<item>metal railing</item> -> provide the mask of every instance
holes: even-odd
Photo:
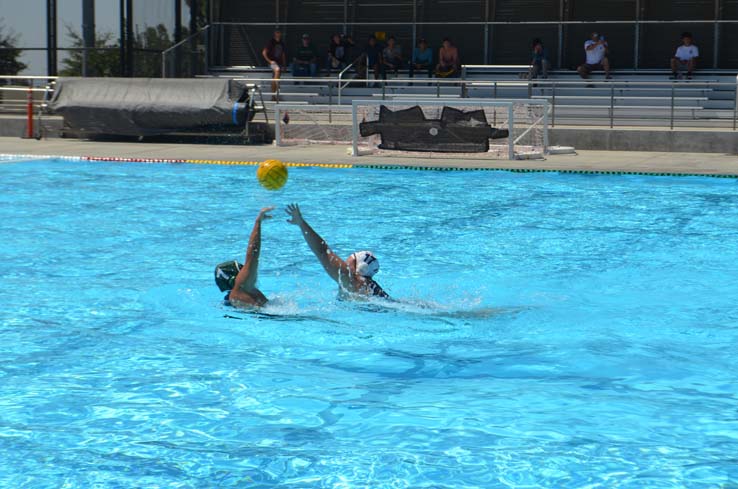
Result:
[[[342,82],[343,77],[351,68],[356,66],[358,62],[364,59],[367,71],[369,68],[368,55],[362,54],[342,70],[340,72],[338,75],[338,91],[337,96],[338,100],[337,102],[340,106],[341,102],[341,95],[342,91],[351,81],[347,81],[344,85]]]
[[[167,49],[161,52],[161,74],[162,78],[192,77],[207,72],[208,68],[208,52],[210,24],[196,33],[191,35]]]
[[[420,104],[423,100],[442,99],[485,98],[524,99],[532,97],[549,101],[551,108],[549,122],[553,128],[558,125],[595,125],[613,127],[645,124],[673,129],[680,127],[709,127],[738,129],[738,76],[735,82],[707,81],[640,81],[636,79],[619,81],[567,80],[488,80],[415,78],[387,79],[354,78],[349,81],[363,87],[379,83],[379,87],[367,95],[365,88],[359,93],[347,94],[347,79],[337,78],[283,78],[279,80],[281,94],[278,100],[283,101],[285,96],[300,99],[301,92],[289,92],[294,83],[317,89],[305,94],[301,103],[311,104],[315,103],[329,106],[350,104],[352,98],[372,96],[387,100],[412,100]],[[705,108],[701,106],[710,98],[706,96],[716,90],[728,92],[735,103],[729,108]],[[271,84],[272,78],[246,78],[252,83]],[[322,86],[325,90],[325,96],[316,95]],[[706,112],[716,115],[709,117],[698,117]],[[730,99],[721,98],[725,106],[729,105]],[[337,88],[338,97],[331,97]],[[419,85],[423,90],[411,88]]]
[[[26,122],[22,137],[29,138],[40,138],[45,136],[45,129],[42,122],[42,117],[44,113],[52,91],[52,85],[57,77],[21,75],[2,75],[0,79],[0,112],[18,115],[25,115]]]

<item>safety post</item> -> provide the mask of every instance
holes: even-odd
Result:
[[[27,94],[27,125],[25,138],[30,139],[34,139],[34,130],[33,115],[34,117],[33,108],[33,92],[32,87],[29,87]]]

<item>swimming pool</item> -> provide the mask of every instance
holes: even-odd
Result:
[[[467,172],[292,168],[286,189],[273,194],[258,187],[251,167],[50,161],[0,162],[0,342],[0,487],[356,487],[713,487],[738,481],[738,358],[738,244],[738,182],[728,179]],[[251,225],[259,207],[300,202],[305,217],[341,256],[368,247],[381,259],[378,282],[401,303],[390,307],[336,301],[336,289],[280,208],[264,225],[260,288],[274,303],[260,316],[226,308],[211,276],[215,263],[243,256]]]

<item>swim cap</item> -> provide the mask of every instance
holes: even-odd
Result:
[[[361,276],[367,277],[371,277],[379,271],[379,262],[372,252],[368,251],[360,251],[353,254],[356,260],[356,273]]]
[[[232,290],[234,285],[235,280],[242,266],[235,260],[222,263],[216,266],[214,273],[215,273],[215,281],[221,292],[228,290]]]

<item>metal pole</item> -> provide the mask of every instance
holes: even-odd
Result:
[[[733,108],[733,130],[735,131],[737,123],[736,119],[738,119],[738,76],[736,76],[735,79],[735,105]]]
[[[89,76],[89,49],[95,47],[95,8],[94,0],[83,0],[82,11],[82,22],[83,44],[84,48],[83,53],[82,72],[82,76],[86,77]]]
[[[553,82],[552,87],[552,107],[551,112],[552,110],[551,125],[553,127],[555,127],[555,122],[556,100],[556,82]]]
[[[611,94],[610,115],[610,128],[612,129],[614,126],[614,99],[615,101],[614,92],[614,84],[611,84]]]
[[[484,34],[483,51],[483,63],[488,65],[489,61],[489,46],[490,28],[489,23],[490,17],[490,0],[485,0],[484,9],[484,18],[485,22],[483,36]]]
[[[126,25],[125,20],[125,7],[124,0],[119,0],[119,67],[120,71],[119,76],[125,76],[126,67],[125,60],[126,59],[125,48],[126,44],[125,39],[126,34],[125,33],[126,29],[125,28]]]
[[[549,107],[548,103],[544,101],[544,118],[543,122],[544,126],[544,132],[543,136],[544,140],[543,144],[544,144],[543,152],[544,156],[548,152],[549,140],[548,127],[549,129]]]
[[[352,142],[353,156],[359,156],[358,143],[358,133],[359,135],[358,126],[357,107],[355,103],[352,103]]]
[[[417,0],[413,0],[412,9],[412,45],[409,51],[410,60],[412,63],[412,56],[413,50],[417,43]]]
[[[513,104],[509,102],[508,109],[508,124],[509,128],[508,143],[508,156],[509,160],[515,160],[514,145],[514,130],[515,126],[514,121],[514,117]]]
[[[670,129],[674,130],[674,114],[675,92],[675,82],[672,82],[671,87],[671,99],[670,120]]]
[[[281,140],[281,125],[280,108],[278,102],[275,106],[275,140],[276,146],[280,146]]]
[[[634,25],[635,32],[634,47],[634,68],[637,69],[639,68],[640,39],[640,27],[639,23],[640,17],[640,0],[636,0],[635,24]]]
[[[47,0],[47,76],[57,76],[57,4],[56,0]]]
[[[348,13],[348,0],[344,0],[343,9],[343,26],[342,31],[345,36],[347,33]]]
[[[174,0],[174,44],[179,43],[182,39],[182,5],[181,0]]]
[[[719,64],[719,49],[720,29],[720,24],[716,21],[722,18],[722,0],[715,0],[715,8],[713,29],[714,33],[713,46],[713,68],[717,69]]]
[[[565,9],[564,4],[565,0],[559,0],[559,12],[558,35],[558,68],[561,69],[564,64],[564,27],[562,23],[565,17]]]
[[[126,56],[126,63],[125,76],[133,76],[133,47],[134,43],[133,22],[133,0],[126,0],[126,9],[125,26],[126,36],[125,40],[126,44],[126,48],[125,52]]]

